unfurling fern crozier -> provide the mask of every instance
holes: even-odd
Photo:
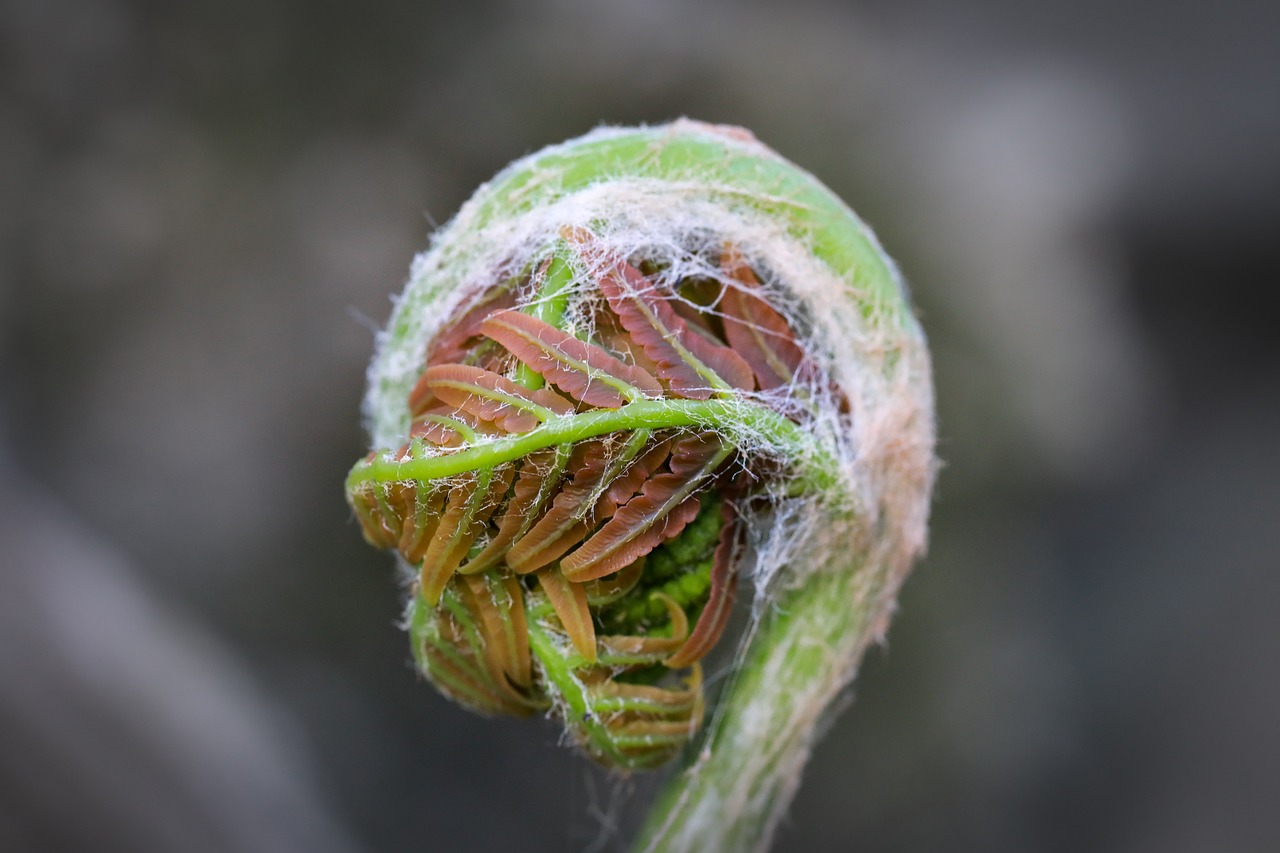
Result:
[[[773,697],[775,710],[798,703],[809,709],[780,735],[789,758],[769,771],[801,764],[822,707],[849,678],[864,646],[882,631],[898,585],[921,547],[932,472],[932,412],[927,353],[895,272],[864,225],[824,187],[741,131],[683,121],[664,127],[600,131],[520,160],[479,190],[418,261],[371,368],[367,411],[375,449],[349,474],[347,496],[370,543],[397,552],[411,579],[410,629],[416,662],[442,693],[484,714],[552,713],[586,752],[609,767],[655,767],[682,751],[710,718],[709,750],[734,734],[752,705],[788,680],[772,676],[743,695],[744,683],[783,651],[776,605],[785,604],[791,637],[841,624],[822,662],[803,674],[812,688]],[[721,639],[743,574],[750,574],[757,590],[754,623],[719,711],[708,715],[700,663]],[[650,836],[668,845],[682,806],[676,798]],[[766,823],[787,794],[760,786]],[[831,586],[820,602],[798,594],[813,580]],[[709,758],[705,749],[688,773],[695,783]],[[789,623],[813,607],[803,631]]]
[[[703,709],[698,661],[717,643],[729,614],[735,586],[736,504],[750,500],[759,477],[731,439],[710,428],[730,405],[760,407],[739,395],[787,386],[808,371],[788,323],[760,298],[756,276],[730,244],[717,258],[722,278],[688,278],[668,284],[605,247],[584,227],[565,227],[551,257],[536,263],[527,276],[493,282],[457,320],[446,325],[430,347],[419,379],[408,396],[411,439],[390,456],[401,479],[378,479],[376,451],[353,472],[349,495],[370,543],[395,550],[416,570],[412,627],[417,658],[432,682],[453,699],[482,712],[525,714],[555,706],[591,755],[610,765],[633,769],[663,762],[682,747],[697,729]],[[473,455],[456,473],[431,476],[430,463],[453,462],[466,451]],[[779,421],[772,409],[763,408],[756,416]]]

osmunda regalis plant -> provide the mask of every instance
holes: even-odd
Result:
[[[415,660],[432,683],[459,703],[485,714],[548,714],[562,721],[569,740],[605,766],[629,771],[657,767],[683,752],[687,761],[659,800],[638,843],[652,850],[763,849],[793,793],[827,707],[849,683],[867,645],[883,637],[900,584],[925,543],[928,503],[935,467],[932,392],[927,348],[898,274],[867,227],[830,190],[740,129],[681,120],[666,126],[598,131],[517,161],[476,192],[416,262],[370,368],[365,411],[374,448],[347,477],[347,497],[370,544],[397,552],[411,591],[407,620]],[[750,622],[716,704],[707,706],[700,662],[721,640],[740,578],[754,589]]]

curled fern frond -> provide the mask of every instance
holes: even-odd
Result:
[[[933,462],[932,396],[927,349],[894,266],[863,223],[817,180],[739,130],[684,121],[656,128],[605,129],[519,160],[476,193],[418,261],[371,365],[366,410],[374,447],[347,475],[347,498],[369,543],[398,553],[411,592],[408,625],[419,669],[447,696],[483,714],[554,715],[581,750],[606,766],[628,770],[655,768],[684,751],[688,760],[643,833],[650,850],[725,850],[763,847],[790,797],[828,706],[850,680],[865,648],[883,635],[900,584],[924,545]],[[755,595],[744,640],[734,653],[713,712],[704,691],[703,665],[722,641],[740,582],[748,573]]]
[[[732,602],[734,502],[745,497],[726,472],[741,449],[715,431],[684,428],[637,425],[561,443],[511,461],[474,464],[453,475],[377,481],[356,476],[348,495],[371,545],[394,548],[417,572],[414,636],[428,676],[458,701],[485,712],[523,713],[550,703],[561,709],[570,680],[591,685],[581,696],[591,723],[578,734],[590,753],[607,763],[629,768],[652,765],[673,756],[695,732],[701,715],[700,676],[691,671],[720,638]],[[727,287],[703,297],[720,306],[714,324],[702,322],[680,295],[684,281],[663,282],[604,249],[586,228],[564,230],[565,240],[590,285],[564,301],[609,334],[578,336],[535,315],[546,297],[537,287],[512,287],[496,279],[478,304],[496,309],[482,316],[473,307],[452,323],[445,344],[432,347],[409,399],[411,440],[389,455],[400,462],[441,456],[482,445],[484,435],[527,435],[553,420],[562,428],[603,409],[626,415],[632,403],[729,397],[758,385],[751,361],[799,364],[788,348],[749,337],[746,357],[713,329],[760,328],[793,343],[787,322],[753,296],[732,297]],[[705,513],[690,560],[667,577],[645,577],[644,562],[664,542],[688,553],[680,537]],[[714,262],[732,268],[736,280],[756,280],[732,245]],[[549,640],[530,655],[527,631],[533,621]],[[525,290],[530,296],[505,308],[503,294]],[[610,735],[621,738],[616,749],[601,746]],[[565,717],[571,730],[581,729],[581,718]],[[466,362],[479,351],[488,367]],[[530,660],[537,660],[539,677],[530,677]],[[588,306],[592,291],[605,298]],[[601,633],[622,625],[628,633]],[[561,324],[573,313],[557,311]]]

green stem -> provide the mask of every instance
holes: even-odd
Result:
[[[541,449],[623,430],[695,427],[714,429],[732,438],[737,446],[763,444],[765,452],[776,450],[786,461],[799,463],[804,489],[828,490],[835,480],[835,469],[829,453],[807,430],[769,409],[739,400],[645,400],[634,401],[618,409],[599,409],[549,420],[530,432],[473,444],[458,452],[398,461],[378,455],[372,460],[363,460],[354,467],[347,478],[348,491],[366,482],[428,481],[513,461]]]
[[[568,302],[575,276],[569,257],[570,252],[565,242],[559,240],[538,288],[529,304],[522,311],[555,327],[560,327]],[[531,390],[541,388],[544,383],[543,377],[523,361],[517,365],[514,381]]]
[[[547,683],[556,687],[560,701],[566,705],[565,716],[581,723],[579,728],[590,742],[591,749],[595,752],[609,756],[616,763],[625,763],[625,756],[617,752],[607,730],[600,726],[593,717],[591,703],[586,694],[585,686],[576,678],[572,661],[558,646],[556,642],[541,625],[541,620],[531,611],[528,615],[528,629],[530,648],[544,670]]]
[[[883,579],[887,573],[845,553],[807,576],[804,583],[777,595],[756,626],[731,679],[720,699],[705,742],[692,764],[673,780],[650,813],[636,849],[648,853],[680,853],[684,851],[764,851],[799,782],[801,772],[832,702],[852,679],[857,661],[874,636],[882,583],[869,586],[868,577]]]

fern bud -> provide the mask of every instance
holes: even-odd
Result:
[[[661,127],[600,130],[518,161],[477,191],[416,262],[371,366],[365,409],[374,449],[349,474],[346,493],[369,543],[397,552],[410,587],[409,628],[418,665],[444,694],[482,713],[552,713],[586,753],[607,766],[628,770],[657,767],[687,748],[707,716],[701,661],[720,641],[741,576],[754,585],[753,619],[703,743],[656,812],[646,842],[662,849],[727,849],[763,843],[794,788],[823,709],[849,681],[867,644],[882,635],[900,583],[924,545],[928,498],[934,473],[932,396],[927,349],[895,269],[861,221],[820,183],[739,129],[682,121]]]

